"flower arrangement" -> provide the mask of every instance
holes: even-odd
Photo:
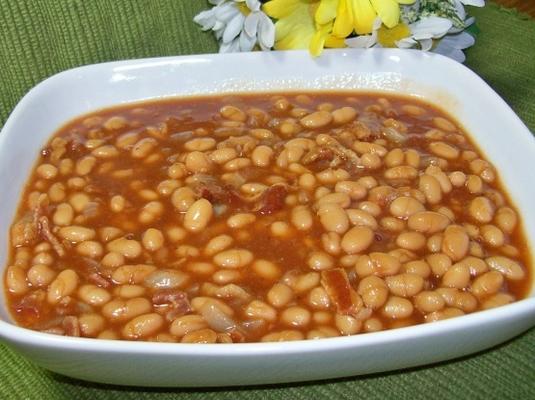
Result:
[[[253,0],[208,0],[213,7],[196,15],[193,20],[205,30],[213,30],[220,46],[220,52],[250,51],[256,49],[266,50],[309,49],[312,56],[319,56],[324,48],[338,48],[349,47],[360,48],[383,47],[413,48],[440,53],[461,62],[465,60],[463,50],[473,45],[475,41],[473,35],[466,30],[474,31],[474,18],[467,15],[465,5],[480,7],[485,5],[484,0],[271,0],[267,1]]]

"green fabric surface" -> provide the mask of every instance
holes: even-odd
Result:
[[[193,16],[208,5],[204,0],[0,0],[0,125],[2,125],[17,102],[36,83],[57,72],[83,64],[130,58],[215,52],[217,45],[211,34],[202,32],[192,21]],[[320,382],[234,389],[159,389],[125,388],[82,382],[59,376],[37,367],[0,344],[0,399],[7,399],[237,399],[307,399],[311,398],[414,399],[535,399],[535,329],[494,349],[453,361],[409,370]],[[510,104],[531,130],[535,133],[535,22],[528,17],[491,4],[483,9],[471,9],[480,29],[475,47],[468,51],[467,65],[479,74]]]

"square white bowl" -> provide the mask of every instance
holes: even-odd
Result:
[[[442,56],[415,51],[387,49],[326,51],[319,59],[311,59],[307,52],[281,52],[186,56],[115,62],[87,66],[63,72],[40,83],[21,100],[7,121],[0,135],[0,184],[4,187],[0,217],[0,265],[5,265],[9,231],[23,187],[40,149],[58,128],[73,117],[104,107],[148,99],[197,94],[297,90],[351,90],[387,92],[419,97],[446,110],[460,122],[496,167],[522,217],[523,225],[530,245],[535,241],[535,208],[531,206],[535,195],[535,169],[532,165],[535,154],[535,142],[530,132],[502,99],[475,74],[465,67]],[[233,344],[175,344],[102,340],[56,336],[28,330],[11,324],[3,295],[0,301],[0,339],[40,366],[65,375],[92,381],[137,386],[213,386],[263,384],[332,378],[411,367],[458,357],[494,346],[524,331],[535,324],[535,298],[533,292],[527,299],[499,308],[435,323],[347,337],[297,342]]]

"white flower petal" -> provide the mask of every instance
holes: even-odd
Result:
[[[466,12],[463,5],[460,0],[455,0],[454,2],[454,6],[457,14],[460,20],[464,21],[466,18]]]
[[[215,8],[215,15],[217,19],[222,21],[227,22],[234,18],[237,14],[241,14],[241,13],[237,8],[235,3],[225,3],[221,5],[216,7]]]
[[[221,53],[227,53],[238,52],[239,50],[239,46],[238,39],[236,39],[228,43],[221,43],[219,51]]]
[[[235,39],[242,30],[245,17],[240,12],[228,23],[224,31],[222,38],[223,43],[228,43]]]
[[[477,7],[481,7],[485,6],[485,1],[483,0],[461,0],[461,1],[464,5],[468,5]]]
[[[258,37],[258,41],[260,45],[263,50],[271,49],[273,47],[275,39],[275,26],[272,20],[265,14],[262,11],[260,14],[260,20],[258,26],[258,31],[257,35]]]
[[[249,9],[254,12],[260,10],[261,4],[258,0],[246,0],[246,4]]]
[[[400,40],[395,42],[395,43],[397,47],[402,49],[411,48],[415,46],[418,42],[416,41],[412,38],[408,37],[409,38],[404,38]]]
[[[441,44],[449,46],[456,49],[465,49],[474,45],[475,41],[473,36],[466,32],[462,32],[454,35],[448,35],[440,40],[439,45]]]
[[[216,5],[216,6],[226,1],[227,0],[208,0],[210,4]]]
[[[431,39],[425,39],[420,41],[419,41],[421,48],[422,51],[428,51],[432,48],[433,44],[433,40]]]
[[[245,19],[244,26],[244,30],[249,36],[254,37],[256,36],[259,22],[260,22],[260,13],[257,12],[253,12],[248,15]]]
[[[464,62],[466,58],[462,50],[456,49],[447,45],[445,45],[441,43],[438,44],[432,51],[436,53],[441,54],[452,59],[461,63],[463,63]]]
[[[256,43],[256,37],[254,36],[250,36],[244,31],[242,31],[239,37],[239,50],[243,52],[246,51],[251,51]]]
[[[375,45],[377,40],[377,35],[361,35],[356,37],[347,39],[346,38],[345,43],[348,47],[357,48],[369,48]]]
[[[193,18],[194,22],[200,25],[201,25],[201,29],[205,31],[206,30],[212,29],[214,25],[216,22],[215,14],[212,8],[211,10],[206,10],[201,12],[198,14]]]
[[[433,17],[424,18],[414,23],[409,25],[412,34],[416,37],[427,38],[431,37],[434,38],[438,38],[446,34],[452,26],[452,22],[448,19],[439,17]]]

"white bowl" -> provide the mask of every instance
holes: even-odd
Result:
[[[4,189],[0,211],[0,265],[5,263],[9,226],[13,219],[21,190],[40,148],[54,131],[69,119],[96,109],[121,103],[171,96],[236,91],[266,91],[312,89],[350,89],[383,91],[421,97],[444,108],[459,120],[498,169],[514,202],[521,212],[529,243],[535,243],[535,209],[532,205],[535,194],[535,170],[532,166],[535,144],[530,132],[500,97],[469,69],[442,56],[407,50],[336,50],[326,52],[318,59],[313,59],[305,52],[283,52],[188,56],[128,61],[92,65],[63,72],[39,84],[22,99],[9,118],[0,134],[0,183]],[[3,297],[0,306],[0,339],[40,366],[62,374],[86,380],[126,385],[151,386],[210,386],[262,384],[332,378],[411,367],[453,358],[486,349],[517,335],[535,324],[535,298],[533,292],[529,298],[503,307],[435,323],[349,337],[280,343],[220,344],[175,344],[100,340],[55,336],[17,327],[11,323]]]

